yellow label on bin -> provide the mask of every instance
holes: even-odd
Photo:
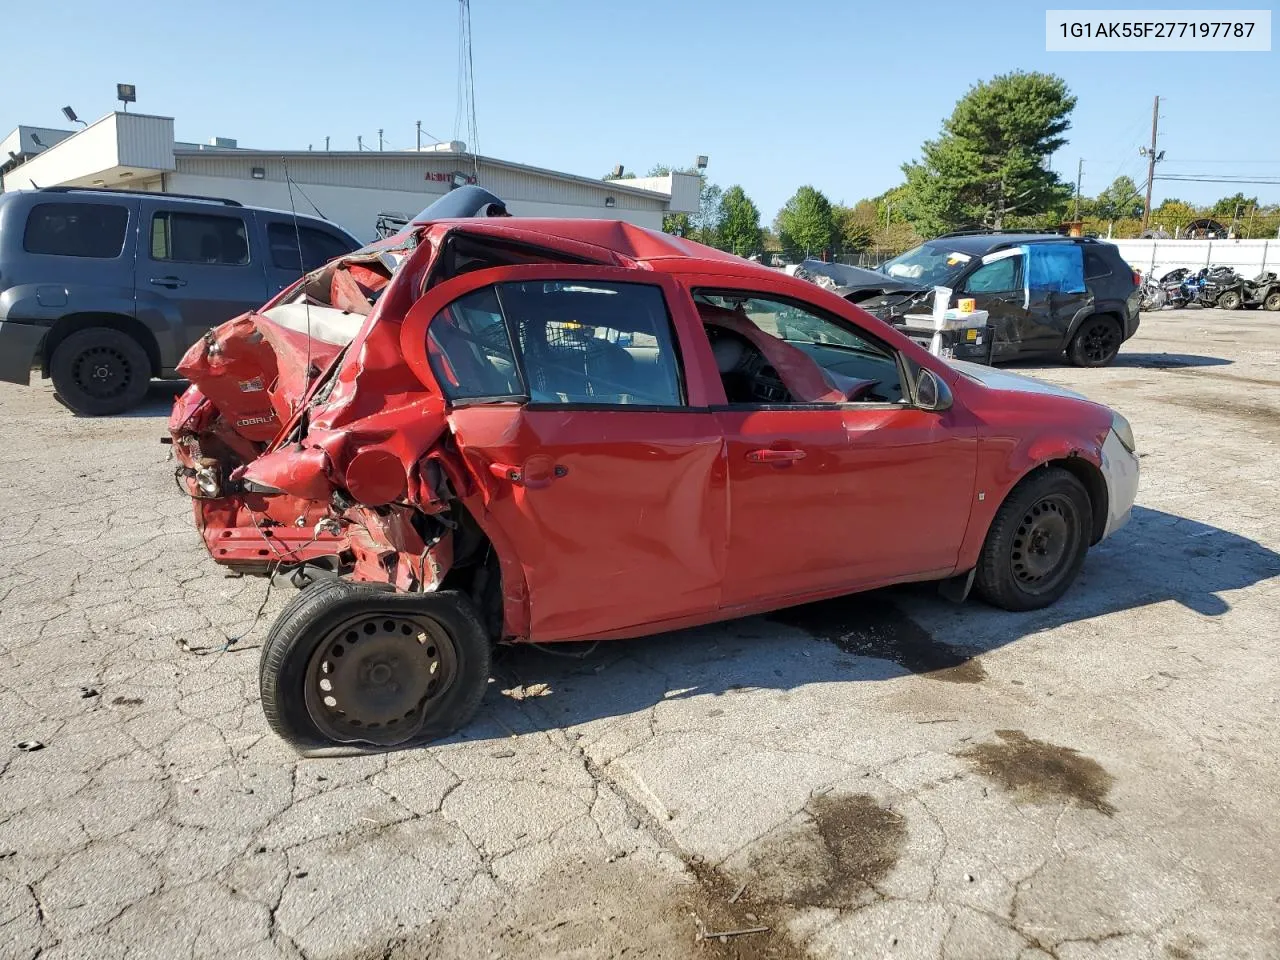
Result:
[[[968,329],[966,332],[966,340],[970,342],[976,342],[978,330],[974,329]]]
[[[975,298],[962,298],[958,300],[958,310],[962,313],[972,313],[975,309]]]

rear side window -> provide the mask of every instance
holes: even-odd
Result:
[[[123,249],[128,218],[128,209],[120,205],[52,202],[36,204],[29,212],[24,231],[23,248],[30,253],[88,258],[109,259],[118,257]]]
[[[434,374],[450,400],[518,396],[534,403],[623,406],[682,406],[678,357],[664,298],[659,288],[642,284],[583,281],[538,281],[502,284],[473,292],[453,303],[434,318],[429,328],[429,356]]]
[[[151,255],[153,260],[221,265],[244,265],[250,262],[245,221],[240,217],[168,211],[155,214],[152,219],[151,240]]]
[[[1104,255],[1095,250],[1087,249],[1084,255],[1084,262],[1085,276],[1087,280],[1101,279],[1112,275],[1113,271],[1112,265]]]
[[[267,229],[272,265],[278,269],[299,270],[299,238],[301,242],[301,255],[302,271],[308,272],[321,266],[336,257],[349,253],[353,249],[349,243],[323,230],[299,225],[296,229],[292,223],[277,222],[269,224]]]

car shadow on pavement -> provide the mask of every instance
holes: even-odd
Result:
[[[1112,362],[1113,367],[1131,367],[1155,369],[1171,369],[1231,365],[1234,361],[1224,358],[1209,356],[1177,353],[1155,352],[1147,353],[1121,351]]]
[[[1027,636],[1122,611],[1174,601],[1204,617],[1218,617],[1232,608],[1228,594],[1280,575],[1280,554],[1238,534],[1139,505],[1127,526],[1091,551],[1080,578],[1059,602],[1044,610],[1018,614],[995,609],[974,598],[959,606],[941,599],[931,584],[908,585],[795,607],[766,615],[631,640],[501,649],[494,661],[494,679],[479,715],[456,739],[499,739],[517,733],[570,727],[646,711],[663,701],[755,689],[787,690],[820,683],[876,682],[913,673],[946,683],[981,683],[986,675],[981,656]]]

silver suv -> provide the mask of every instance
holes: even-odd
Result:
[[[172,194],[59,187],[0,194],[0,380],[27,384],[33,367],[52,379],[59,398],[75,412],[86,415],[116,414],[141,402],[153,377],[170,378],[186,349],[213,327],[266,301],[305,272],[362,246],[355,238],[326,220],[240,205],[237,201]]]

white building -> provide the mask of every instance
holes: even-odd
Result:
[[[249,205],[289,210],[291,181],[294,207],[299,213],[317,214],[338,224],[362,240],[374,239],[377,215],[389,212],[412,216],[459,183],[477,182],[503,199],[513,215],[617,219],[660,230],[664,213],[697,211],[700,182],[696,176],[681,174],[639,180],[603,181],[470,154],[459,141],[414,151],[278,151],[241,149],[234,140],[216,139],[209,144],[175,143],[173,118],[115,111],[78,131],[21,126],[0,143],[0,169],[4,190],[73,186],[144,190],[227,198]]]

